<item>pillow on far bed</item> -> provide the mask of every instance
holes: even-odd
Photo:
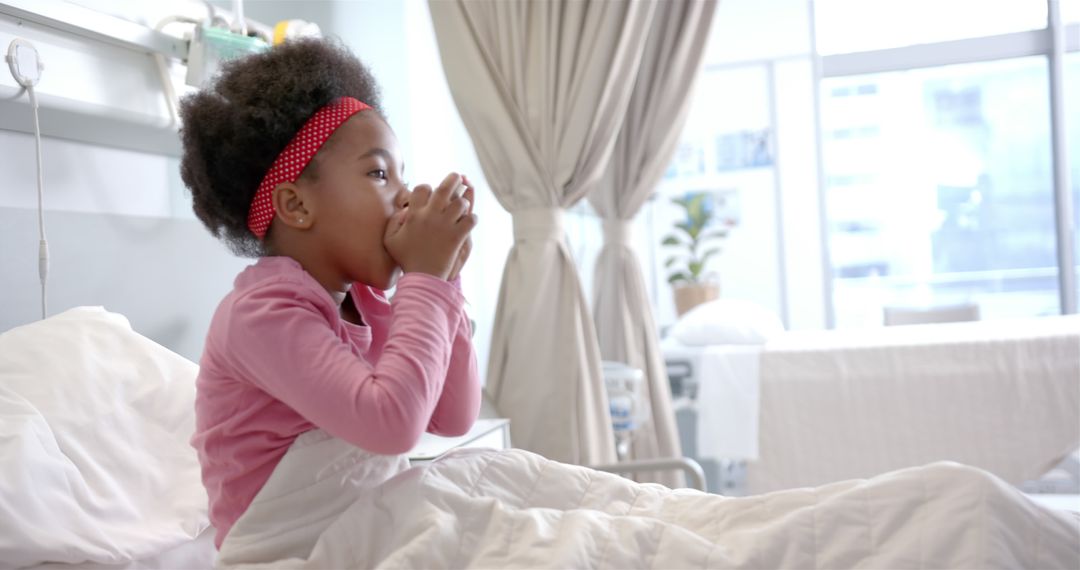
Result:
[[[201,484],[198,460],[188,441],[194,429],[195,364],[134,332],[125,318],[98,307],[82,307],[0,334],[0,565],[25,566],[47,561],[74,563],[121,563],[155,554],[195,538],[207,525],[207,495]]]
[[[685,346],[733,345],[762,344],[771,337],[784,332],[783,323],[774,312],[754,302],[735,299],[720,299],[700,304],[684,314],[670,330],[668,335]]]

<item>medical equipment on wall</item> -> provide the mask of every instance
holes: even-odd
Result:
[[[49,265],[49,255],[44,222],[43,193],[43,174],[40,126],[38,116],[38,103],[34,88],[40,79],[44,66],[35,47],[29,41],[16,37],[10,44],[5,59],[15,80],[28,94],[34,119],[36,151],[39,236],[39,275],[41,286],[41,307],[42,319],[47,317],[47,280]]]
[[[274,27],[272,45],[278,45],[290,39],[305,37],[321,37],[321,28],[315,23],[297,19],[290,19],[278,22]]]
[[[271,31],[254,22],[249,22],[244,16],[242,0],[234,0],[233,5],[233,16],[232,21],[219,14],[212,4],[206,1],[207,17],[201,20],[184,16],[169,16],[159,22],[155,29],[163,32],[168,25],[186,24],[192,27],[184,33],[183,38],[188,44],[184,82],[188,86],[201,88],[215,75],[226,61],[262,51],[291,39],[302,37],[321,37],[321,30],[317,24],[298,19],[291,19],[278,22]],[[179,127],[178,106],[178,96],[169,73],[166,56],[155,52],[154,56],[164,88],[173,127]]]
[[[200,88],[216,74],[224,62],[246,55],[263,51],[270,46],[262,39],[236,33],[228,29],[223,29],[203,23],[194,27],[191,39],[187,64],[186,84]]]
[[[215,26],[212,21],[202,22],[195,27],[191,35],[187,67],[186,83],[191,86],[202,87],[217,72],[225,61],[246,55],[263,51],[271,45],[277,45],[291,39],[302,37],[321,37],[321,30],[317,24],[297,19],[285,20],[277,23],[273,29],[272,39],[247,32],[246,23],[242,17],[242,9],[238,9],[236,17],[243,27],[238,31],[234,25],[232,29]]]
[[[635,432],[647,422],[650,416],[648,401],[644,396],[644,376],[643,371],[620,362],[604,361],[602,367],[612,422],[612,426],[616,441],[616,453],[619,461],[625,461],[629,456],[630,448]]]
[[[164,17],[155,27],[156,31],[163,32],[167,26],[179,24],[192,26],[182,36],[188,45],[184,83],[193,87],[202,87],[215,75],[225,61],[245,55],[262,51],[268,48],[270,39],[266,33],[250,32],[248,23],[243,14],[243,2],[238,0],[234,4],[234,17],[232,22],[218,13],[213,5],[206,1],[207,15],[204,19],[175,15]],[[163,53],[153,53],[165,94],[173,127],[179,127],[179,99],[169,72],[169,65]]]

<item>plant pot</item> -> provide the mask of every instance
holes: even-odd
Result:
[[[685,285],[674,288],[675,303],[678,317],[681,316],[696,306],[705,302],[719,298],[719,286],[714,284],[693,284],[691,285]]]

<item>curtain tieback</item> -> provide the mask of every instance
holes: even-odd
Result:
[[[603,219],[603,231],[606,244],[614,244],[628,246],[631,244],[631,231],[632,223],[630,220],[616,219]]]
[[[558,208],[537,208],[520,210],[513,212],[513,228],[515,241],[529,241],[562,240],[564,236],[563,221],[563,211]]]

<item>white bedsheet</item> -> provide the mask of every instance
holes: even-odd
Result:
[[[871,476],[891,470],[938,460],[951,460],[983,468],[1014,484],[1039,476],[1080,445],[1080,316],[909,326],[866,331],[790,332],[768,342],[761,358],[760,460],[748,465],[748,487],[751,492],[815,485],[850,478]]]
[[[871,479],[744,498],[730,498],[648,484],[637,484],[614,475],[556,463],[524,451],[457,450],[429,465],[402,470],[395,458],[370,456],[335,439],[304,437],[295,444],[223,544],[219,563],[240,568],[910,568],[1076,568],[1080,562],[1080,518],[1039,506],[1002,481],[980,470],[949,463],[909,469]]]
[[[125,317],[93,307],[81,307],[0,334],[0,568],[22,567],[51,562],[123,566],[143,559],[148,561],[195,540],[208,526],[206,493],[201,484],[198,459],[188,441],[193,431],[196,365],[134,332]]]

